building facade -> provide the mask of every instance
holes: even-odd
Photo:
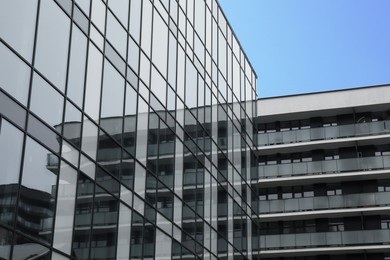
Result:
[[[390,178],[390,85],[346,90],[263,99],[258,100],[258,116],[255,120],[258,130],[259,159],[258,176],[254,176],[252,182],[259,195],[258,208],[260,215],[260,250],[261,259],[305,260],[381,260],[390,259],[390,207],[389,183]]]
[[[257,166],[253,119],[256,114],[256,76],[216,0],[107,0],[103,1],[39,0],[23,1],[0,1],[0,258],[5,259],[254,259],[259,247],[257,214],[252,207],[252,199],[258,198],[249,181]]]

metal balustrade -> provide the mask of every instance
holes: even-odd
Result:
[[[349,231],[308,233],[292,234],[264,235],[260,236],[260,246],[261,250],[270,249],[291,248],[324,247],[335,246],[339,247],[342,246],[355,245],[382,244],[390,242],[390,230],[386,229],[382,230],[367,230]]]
[[[366,207],[385,206],[390,205],[390,192],[380,192],[376,193],[368,193],[354,194],[342,195],[324,196],[301,198],[296,198],[275,200],[259,201],[260,214],[280,213],[289,212],[311,211],[320,210],[332,209],[353,208]]]
[[[269,178],[290,176],[294,176],[316,174],[335,174],[345,172],[362,171],[386,169],[390,168],[390,156],[376,156],[374,157],[369,157],[355,158],[331,160],[316,161],[293,163],[289,163],[269,165],[259,165],[258,168],[259,178]]]
[[[390,133],[390,121],[378,121],[374,122],[355,124],[335,126],[312,128],[295,130],[276,132],[264,133],[260,133],[257,135],[258,141],[258,146],[267,146],[272,145],[293,143],[302,142],[307,142],[317,140],[324,140],[371,135],[384,134]]]

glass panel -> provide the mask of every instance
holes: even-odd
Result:
[[[8,230],[1,227],[0,228],[0,258],[3,259],[10,259],[10,254],[12,242],[12,232],[8,231]]]
[[[130,259],[130,250],[131,222],[131,216],[132,216],[130,208],[121,203],[120,205],[119,212],[119,217],[118,236],[118,240],[117,259],[123,260],[128,259]]]
[[[104,68],[103,88],[102,93],[101,115],[101,119],[100,123],[102,128],[103,128],[119,142],[121,142],[122,125],[122,121],[124,97],[124,86],[125,82],[123,77],[119,74],[113,66],[106,60]]]
[[[18,221],[17,225],[19,230],[44,242],[50,243],[52,239],[53,217],[54,213],[56,185],[58,170],[58,161],[56,164],[55,162],[48,164],[48,156],[52,154],[40,145],[31,139],[27,137],[25,152],[23,169],[22,184],[20,192],[20,200],[18,212]],[[58,158],[53,156],[51,160],[58,160]]]
[[[130,11],[129,30],[131,35],[135,40],[138,44],[140,40],[140,30],[141,26],[138,25],[140,25],[141,13],[141,6],[142,2],[140,1],[131,1],[130,4]]]
[[[111,12],[108,12],[107,23],[107,29],[106,36],[108,40],[114,47],[117,51],[124,59],[126,58],[127,38],[127,34],[126,32],[115,17],[113,16]],[[111,3],[113,2],[112,0]]]
[[[52,83],[62,91],[65,89],[65,83],[67,63],[70,26],[70,20],[54,1],[45,0],[40,3],[39,23],[36,52],[35,65]]]
[[[62,118],[63,106],[64,98],[50,85],[37,74],[35,72],[33,81],[31,99],[30,109],[48,124],[52,127],[54,127],[62,123]]]
[[[0,222],[3,224],[12,226],[15,212],[19,178],[22,151],[23,141],[23,134],[17,129],[6,121],[0,119],[0,165],[2,166],[0,182],[0,202],[1,206],[0,213]]]
[[[93,222],[91,244],[91,253],[90,258],[95,259],[114,259],[115,257],[116,246],[117,228],[118,210],[119,204],[117,200],[113,197],[96,186],[96,194],[100,194],[97,196],[95,196],[93,215]]]
[[[71,254],[72,234],[74,214],[75,202],[76,195],[77,175],[77,171],[64,162],[62,160],[60,171],[58,191],[55,227],[53,247],[69,255]]]
[[[154,64],[160,72],[165,77],[167,72],[167,68],[168,38],[168,28],[166,24],[165,24],[163,20],[157,12],[158,11],[154,11],[153,26],[153,45],[152,56],[153,54],[152,60]]]
[[[125,28],[127,28],[128,20],[129,2],[128,0],[116,0],[112,1],[109,1],[108,5],[111,10],[119,20]]]
[[[155,254],[156,256],[156,260],[170,259],[171,257],[171,253],[172,243],[171,238],[164,233],[162,232],[158,229],[156,229],[156,250]]]
[[[136,127],[136,123],[137,115],[136,117],[137,107],[137,94],[135,90],[128,84],[127,83],[126,90],[126,99],[125,110],[124,127],[123,140],[123,144],[125,148],[130,154],[134,155],[135,153],[135,147]]]
[[[81,122],[82,116],[81,111],[78,110],[73,104],[68,101],[66,103],[65,113],[65,117],[63,125],[63,134],[65,138],[66,138],[73,144],[77,147],[80,148],[81,144]]]
[[[91,42],[89,45],[88,64],[87,73],[86,88],[84,110],[93,120],[97,120],[99,117],[100,97],[101,87],[102,64],[103,60],[102,55],[94,45]]]
[[[12,122],[16,123],[19,127],[25,128],[26,115],[26,111],[20,106],[10,98],[0,91],[0,114],[4,116],[9,118]]]
[[[84,118],[83,126],[82,143],[82,150],[94,160],[96,159],[97,148],[98,138],[98,130],[97,126],[86,118]]]
[[[92,217],[94,186],[93,182],[84,175],[80,173],[78,178],[76,204],[74,231],[73,237],[72,250],[72,255],[78,259],[89,259],[90,235],[90,229]]]
[[[85,69],[86,63],[87,43],[87,39],[83,33],[79,30],[77,26],[72,26],[72,36],[70,56],[69,64],[67,96],[73,101],[82,109],[84,91]]]
[[[0,33],[1,37],[26,59],[31,62],[32,58],[32,54],[34,43],[35,26],[36,22],[37,4],[38,0],[33,0],[25,2],[24,0],[17,0],[13,1],[0,1],[0,24],[3,26],[0,26]]]
[[[2,88],[23,104],[27,106],[28,90],[29,86],[30,74],[30,68],[23,62],[4,45],[0,41],[0,72],[1,70],[0,84],[1,88]],[[0,9],[3,4],[2,1],[0,4]],[[0,21],[1,19],[1,13],[0,15]],[[2,28],[7,26],[1,26]]]
[[[47,248],[26,238],[22,236],[17,236],[14,240],[14,245],[13,250],[12,259],[16,260],[23,259],[31,259],[31,256],[39,256],[39,260],[49,260],[51,259],[50,254],[50,250]]]

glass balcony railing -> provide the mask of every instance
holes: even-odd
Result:
[[[258,168],[259,174],[259,178],[268,178],[303,175],[318,174],[335,174],[343,172],[363,171],[374,170],[386,169],[390,168],[390,156],[382,156],[368,157],[344,159],[330,160],[316,161],[293,163],[289,163],[269,165],[260,165]]]
[[[258,133],[258,146],[266,146],[271,145],[292,143],[301,142],[305,142],[317,140],[322,140],[342,138],[351,137],[382,134],[390,133],[390,121],[378,121],[374,122],[356,124],[324,127],[294,130],[278,132],[264,133]]]
[[[278,200],[259,201],[260,214],[278,213],[304,211],[309,211],[331,209],[353,208],[383,206],[390,204],[390,192],[380,192],[376,193],[371,193],[353,194],[343,195],[325,196],[302,198],[297,198]]]
[[[264,235],[260,236],[260,246],[262,250],[269,249],[283,248],[322,247],[337,246],[337,247],[350,245],[369,244],[387,244],[390,240],[390,230],[385,229],[383,230],[365,230],[351,231],[329,232],[308,233],[294,234],[268,235]]]

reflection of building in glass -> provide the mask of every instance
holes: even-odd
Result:
[[[252,207],[252,201],[258,197],[249,182],[256,169],[253,120],[255,116],[256,76],[216,1],[190,0],[78,1],[34,0],[26,2],[18,0],[0,2],[0,147],[1,176],[0,181],[0,258],[10,259],[256,259],[259,247],[257,214]]]
[[[373,87],[266,99],[258,99],[258,116],[255,120],[258,130],[258,147],[259,157],[258,176],[252,177],[260,199],[256,201],[260,214],[260,245],[262,259],[338,259],[356,259],[381,260],[390,258],[390,207],[390,179],[389,175],[390,163],[390,86]]]

